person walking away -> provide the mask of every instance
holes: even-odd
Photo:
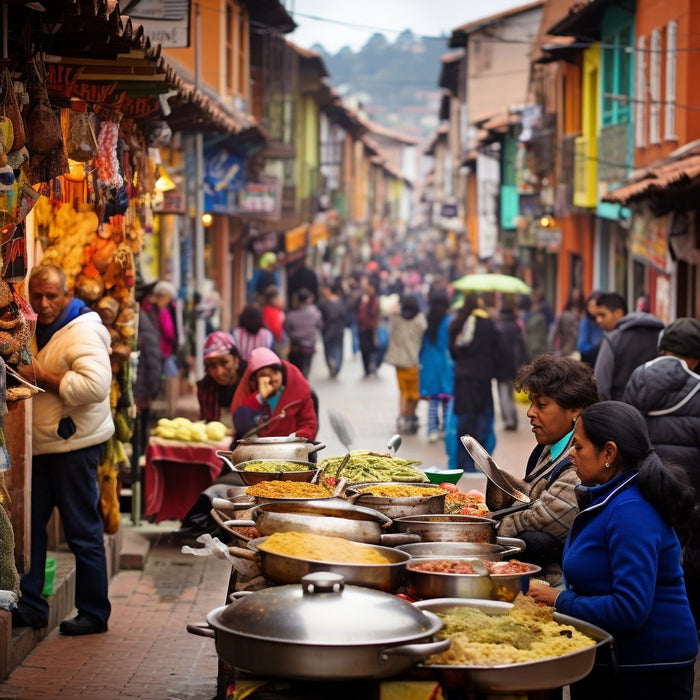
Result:
[[[305,289],[301,289],[296,293],[299,304],[298,308],[293,309],[286,314],[284,325],[284,330],[289,340],[290,347],[288,360],[301,371],[304,377],[308,378],[317,340],[322,329],[322,314],[314,302],[311,293]]]
[[[233,331],[232,335],[233,341],[242,359],[247,361],[253,349],[260,347],[272,348],[274,343],[273,333],[264,325],[263,311],[257,303],[253,302],[245,305],[239,314],[238,325]]]
[[[303,260],[300,265],[296,268],[288,278],[287,283],[287,308],[292,309],[298,308],[302,303],[298,297],[299,292],[303,289],[309,292],[314,303],[318,303],[319,299],[319,284],[316,272]]]
[[[552,354],[580,359],[577,348],[578,333],[580,321],[585,312],[585,306],[581,292],[577,289],[571,289],[568,298],[563,310],[555,320],[550,329],[548,340],[549,349]]]
[[[631,405],[616,401],[604,401],[585,408],[577,421],[570,456],[582,484],[576,490],[581,509],[572,526],[562,555],[566,586],[563,590],[531,580],[528,593],[537,602],[553,606],[556,611],[592,623],[613,634],[615,661],[604,659],[602,648],[591,674],[569,687],[572,700],[633,698],[637,700],[690,700],[693,696],[694,665],[698,649],[697,630],[685,592],[681,563],[681,547],[674,528],[690,516],[695,500],[685,471],[663,462],[651,445],[643,416]]]
[[[329,375],[332,379],[337,376],[343,364],[343,348],[345,328],[348,326],[349,320],[348,308],[342,296],[342,287],[337,283],[333,285],[326,284],[321,287],[321,299],[319,306],[322,318],[322,336],[326,363],[329,371]]]
[[[523,479],[519,480],[503,471],[504,477],[516,488],[531,498],[530,503],[515,511],[496,516],[500,522],[499,534],[520,538],[527,543],[522,555],[526,561],[542,566],[544,578],[552,585],[558,585],[562,582],[561,553],[569,530],[578,510],[575,488],[580,483],[569,457],[575,421],[583,409],[598,400],[592,368],[578,360],[550,355],[541,355],[520,369],[514,381],[515,388],[526,393],[530,402],[527,413],[537,444],[528,458]],[[516,502],[488,481],[486,492],[486,503],[493,512],[513,506]]]
[[[449,350],[449,340],[448,329],[450,321],[449,311],[450,305],[449,297],[445,288],[435,288],[429,297],[429,306],[427,316],[427,327],[422,339],[419,354],[419,395],[428,401],[428,442],[436,442],[445,435],[447,413],[452,395],[454,366]]]
[[[262,308],[263,321],[266,328],[272,332],[273,338],[272,350],[283,359],[287,357],[289,349],[289,343],[284,331],[285,309],[284,297],[278,287],[274,286],[268,288],[265,294],[265,299]]]
[[[602,292],[595,290],[586,298],[586,309],[580,321],[576,348],[579,351],[581,360],[594,367],[597,356],[603,336],[604,331],[598,324],[596,320],[597,301]]]
[[[453,409],[456,420],[459,462],[458,466],[466,471],[476,472],[473,461],[459,440],[459,436],[469,434],[483,445],[493,443],[493,425],[494,411],[492,395],[492,380],[496,375],[496,351],[500,346],[500,336],[494,323],[480,304],[480,299],[474,292],[466,295],[462,306],[455,315],[448,329],[450,352],[454,362],[454,392]]]
[[[662,459],[680,466],[686,471],[695,491],[695,509],[688,525],[679,531],[682,547],[683,570],[686,589],[696,625],[700,629],[700,376],[697,372],[700,361],[700,320],[683,316],[670,323],[659,336],[659,356],[634,370],[624,391],[623,400],[637,408],[644,416],[652,445]]]
[[[634,369],[656,356],[658,337],[664,325],[660,319],[646,312],[627,312],[627,304],[622,296],[614,292],[601,294],[597,301],[596,318],[598,323],[605,332],[595,364],[595,375],[601,400],[621,400],[627,383]]]
[[[277,257],[275,253],[271,251],[267,251],[261,255],[258,263],[258,267],[254,272],[248,286],[248,301],[251,302],[263,303],[266,291],[270,287],[275,286],[279,287],[280,282],[278,273],[276,269],[277,263]]]
[[[376,337],[380,319],[380,309],[379,300],[374,286],[369,281],[365,276],[361,281],[362,293],[359,298],[356,315],[360,351],[364,370],[364,376],[368,377],[376,374],[377,366],[376,361],[377,341]]]
[[[405,434],[415,434],[418,430],[418,418],[415,412],[420,395],[419,386],[419,352],[427,324],[426,318],[419,308],[418,299],[412,293],[401,296],[399,311],[389,317],[389,337],[385,361],[395,367],[400,397],[400,411],[397,423],[397,432]]]
[[[529,297],[522,297],[520,307],[522,320],[525,327],[526,344],[528,351],[528,357],[531,360],[540,355],[547,353],[547,342],[548,332],[547,319],[543,309],[534,300]]]
[[[111,607],[108,596],[108,579],[96,474],[106,441],[115,433],[109,400],[112,375],[109,355],[110,336],[99,315],[68,293],[64,272],[54,265],[40,265],[31,272],[28,284],[29,300],[37,315],[37,326],[32,349],[33,363],[18,367],[23,376],[45,390],[32,398],[31,558],[29,571],[21,578],[21,601],[12,616],[14,626],[47,627],[49,614],[48,601],[42,596],[47,548],[47,525],[54,508],[58,508],[67,542],[76,559],[75,606],[78,612],[75,618],[61,622],[58,630],[65,635],[85,635],[107,631]]]
[[[274,418],[269,424],[259,429],[256,436],[262,437],[294,435],[311,441],[315,440],[318,428],[318,422],[310,385],[298,368],[289,362],[281,359],[270,350],[265,348],[257,348],[251,354],[247,368],[235,393],[231,407],[236,435],[239,439],[252,429],[269,419]]]
[[[163,365],[163,357],[160,347],[160,334],[151,314],[143,310],[139,312],[137,342],[138,358],[136,375],[133,387],[133,393],[137,414],[139,443],[138,447],[141,455],[145,454],[147,444],[150,431],[152,405],[159,393],[162,385]]]
[[[504,297],[501,309],[495,323],[500,335],[501,344],[496,356],[496,377],[498,385],[498,395],[504,429],[508,431],[517,430],[518,418],[513,387],[513,382],[519,368],[527,363],[528,354],[522,325],[518,322],[514,300]]]

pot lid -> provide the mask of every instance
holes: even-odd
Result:
[[[279,436],[275,437],[258,437],[242,438],[237,441],[237,445],[260,445],[298,443],[310,443],[306,438],[286,436]]]
[[[268,588],[245,595],[227,606],[211,611],[207,617],[209,624],[216,629],[253,638],[298,644],[357,645],[406,641],[434,634],[443,626],[441,621],[436,615],[428,615],[410,603],[391,594],[359,586],[345,585],[342,575],[329,572],[315,572],[303,577],[301,583]]]

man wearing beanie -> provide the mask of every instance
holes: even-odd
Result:
[[[633,372],[625,389],[623,400],[639,409],[645,417],[652,445],[663,459],[686,470],[696,491],[696,511],[700,511],[700,452],[700,376],[696,373],[700,360],[700,320],[684,317],[671,322],[660,334],[658,348],[659,356],[639,367]],[[683,563],[687,592],[696,623],[700,628],[700,522],[692,521],[686,531],[679,532],[683,546]]]

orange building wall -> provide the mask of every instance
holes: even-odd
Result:
[[[665,29],[671,19],[677,21],[676,79],[676,140],[664,140],[664,110],[662,105],[660,118],[661,122],[661,143],[635,149],[635,165],[639,167],[656,161],[687,142],[700,138],[700,110],[685,107],[698,104],[697,91],[697,76],[700,71],[700,53],[697,49],[700,41],[700,13],[694,0],[637,0],[635,35],[647,37],[647,48],[649,44],[652,29],[662,29],[661,91],[662,100],[666,92],[665,77]],[[647,104],[646,123],[648,129],[649,119],[649,110]],[[647,79],[649,74],[649,60],[647,56]]]

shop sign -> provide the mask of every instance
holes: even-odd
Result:
[[[126,94],[120,104],[119,110],[126,116],[138,119],[147,117],[161,113],[161,108],[160,103],[157,97],[132,97]]]
[[[239,195],[245,188],[245,159],[241,156],[224,147],[219,146],[215,148],[205,149],[204,156],[204,210],[208,212],[231,215],[240,214]]]
[[[440,216],[443,218],[448,218],[448,219],[457,217],[458,213],[458,208],[456,203],[446,203],[441,205],[441,209]]]
[[[553,252],[557,252],[561,249],[562,234],[561,229],[555,228],[548,228],[537,226],[535,228],[535,233],[536,247]]]
[[[668,254],[667,242],[673,214],[671,213],[661,217],[655,217],[646,208],[643,212],[634,212],[630,229],[630,251],[633,256],[646,262],[663,272],[668,272]]]
[[[47,62],[47,71],[46,86],[48,94],[59,96],[66,99],[77,98],[92,103],[105,103],[115,90],[118,82],[108,83],[100,83],[84,82],[80,80],[83,69],[81,66],[70,66]]]
[[[290,230],[285,233],[285,251],[289,254],[294,252],[306,246],[307,238],[307,232],[308,226],[304,224]]]
[[[184,48],[190,45],[189,37],[190,33],[190,0],[138,0],[131,3],[128,12],[129,16],[143,25],[145,32],[154,44],[159,44],[164,48]]]
[[[263,175],[258,182],[246,182],[239,199],[240,213],[253,216],[280,218],[281,208],[281,183],[279,178]]]

